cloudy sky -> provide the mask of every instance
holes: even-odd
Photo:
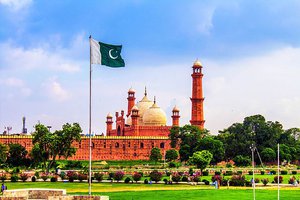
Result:
[[[204,76],[203,80],[205,101],[205,127],[214,134],[236,122],[241,122],[245,117],[256,114],[262,114],[268,120],[281,122],[285,128],[300,127],[300,83],[299,79],[300,69],[300,2],[295,0],[279,1],[220,1],[205,0],[201,1],[179,1],[169,0],[161,1],[139,0],[67,1],[55,0],[48,1],[22,0],[0,0],[0,131],[3,132],[5,126],[12,126],[12,133],[22,132],[22,117],[26,115],[28,132],[33,131],[33,126],[39,122],[59,130],[64,123],[79,122],[86,134],[88,130],[89,74],[89,35],[102,42],[123,45],[122,55],[126,63],[126,68],[116,69],[93,65],[92,131],[97,134],[104,132],[106,115],[127,108],[127,92],[130,87],[135,88],[137,100],[142,99],[144,87],[147,86],[149,98],[156,96],[158,105],[165,110],[168,117],[168,124],[171,124],[171,110],[176,105],[181,109],[181,125],[187,124],[190,119],[191,104],[189,98],[191,94],[191,66],[197,58],[202,62]]]

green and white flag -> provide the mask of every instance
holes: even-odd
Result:
[[[90,38],[91,55],[91,64],[98,64],[105,65],[111,67],[124,67],[125,65],[124,61],[121,56],[122,45],[115,45],[107,44],[100,42],[97,41],[92,38]]]

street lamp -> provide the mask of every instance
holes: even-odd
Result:
[[[255,168],[254,163],[254,154],[255,148],[256,148],[254,144],[251,144],[250,148],[252,153],[252,168],[253,166],[252,175],[253,175],[252,179],[253,193],[253,199],[255,200],[255,184],[254,173],[254,168],[255,170],[254,166]]]
[[[47,127],[49,132],[51,131],[49,130],[53,127],[48,125]]]

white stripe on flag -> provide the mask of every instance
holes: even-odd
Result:
[[[91,64],[101,64],[101,59],[100,46],[99,42],[95,40],[92,38],[90,39],[91,51]]]

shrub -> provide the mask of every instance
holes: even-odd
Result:
[[[63,181],[66,177],[66,173],[63,171],[61,171],[60,176]]]
[[[250,175],[253,175],[253,171],[248,171],[249,176]]]
[[[256,180],[253,182],[258,183],[260,182],[260,179],[258,178],[253,179]]]
[[[194,171],[193,168],[189,168],[189,174],[192,175],[193,175]]]
[[[17,166],[15,169],[14,167],[12,173],[15,174],[20,173],[20,170]]]
[[[260,171],[261,175],[264,175],[265,173],[265,171]]]
[[[114,177],[113,175],[114,180],[118,180],[116,181],[118,182],[123,179],[124,173],[123,171],[116,171],[118,172],[114,173]]]
[[[112,180],[114,176],[114,173],[112,172],[110,172],[108,178],[108,180]]]
[[[182,182],[188,182],[188,177],[187,176],[183,176],[182,178]]]
[[[81,162],[79,161],[73,161],[69,160],[65,166],[66,169],[82,169],[83,167]]]
[[[204,176],[208,176],[209,172],[207,171],[203,171],[202,174]]]
[[[162,173],[157,171],[158,170],[155,170],[153,171],[149,174],[150,178],[150,180],[157,182],[156,183],[161,180],[162,176]]]
[[[22,173],[20,174],[20,178],[24,183],[28,178],[28,174],[24,173]]]
[[[215,175],[221,175],[221,172],[219,171],[215,171]]]
[[[192,177],[193,182],[196,182],[197,183],[201,181],[201,180],[200,176],[196,175]]]
[[[45,181],[49,178],[48,177],[46,174],[42,174],[41,177],[43,180],[44,181]]]
[[[295,178],[293,177],[291,177],[288,182],[290,184],[294,184],[295,182]]]
[[[168,171],[166,171],[166,176],[170,176],[172,173]]]
[[[226,163],[226,168],[232,168],[232,164],[230,163]]]
[[[209,185],[209,181],[205,179],[203,181],[205,185]]]
[[[145,179],[144,182],[144,184],[148,184],[148,179]]]
[[[275,170],[271,170],[270,173],[274,175],[276,175],[276,171]]]
[[[54,176],[50,178],[50,181],[53,182],[57,182],[57,178],[58,177]]]
[[[0,179],[3,183],[7,178],[5,174],[4,174],[3,173],[0,177]]]
[[[261,181],[265,187],[267,185],[269,181],[268,178],[265,178],[261,180]]]
[[[231,171],[226,171],[225,174],[225,176],[232,176],[233,174],[233,172]]]
[[[283,175],[287,175],[288,173],[288,171],[284,170],[283,171],[282,170],[280,174]]]
[[[128,183],[132,180],[128,177],[126,177],[124,181],[126,183]]]
[[[12,175],[10,180],[12,181],[10,182],[16,182],[20,179],[19,178],[16,174],[14,174]]]
[[[292,174],[295,175],[297,174],[297,171],[292,171]]]
[[[163,180],[166,185],[168,182],[168,181],[165,177]]]
[[[103,179],[103,175],[104,177],[103,173],[98,173],[100,172],[94,174],[94,178],[99,182],[101,182]]]
[[[233,186],[244,186],[245,184],[245,176],[243,175],[233,175],[230,180],[230,185]]]
[[[172,176],[172,181],[176,182],[177,184],[181,179],[181,175],[178,173],[174,173]]]
[[[66,174],[69,180],[69,182],[75,182],[73,181],[77,179],[77,177],[78,177],[76,172],[74,171],[67,171],[67,174]]]
[[[212,182],[218,181],[222,186],[222,181],[223,179],[221,175],[214,175],[211,180],[212,180]]]
[[[177,167],[176,162],[169,162],[169,168],[173,168]]]
[[[87,180],[88,176],[87,175],[82,173],[78,173],[77,177],[80,182],[84,181],[82,180]]]
[[[32,176],[31,179],[32,182],[36,182],[36,177],[34,176]]]
[[[244,173],[241,171],[237,171],[237,175],[242,175]]]
[[[37,179],[40,178],[40,175],[38,171],[36,171],[34,175]]]
[[[282,183],[283,181],[283,177],[281,176],[279,176],[279,183]],[[274,178],[274,182],[277,183],[278,183],[278,176],[275,176]]]
[[[135,172],[132,177],[135,182],[140,181],[142,176],[140,173],[136,172]]]

